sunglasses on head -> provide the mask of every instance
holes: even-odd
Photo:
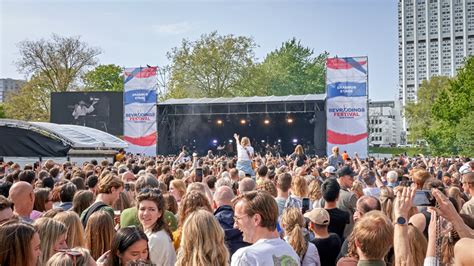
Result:
[[[74,250],[68,249],[60,249],[62,250],[57,250],[57,252],[64,253],[66,254],[73,259],[73,265],[76,266],[76,258],[82,256],[82,253],[79,252]]]
[[[140,193],[152,193],[156,194],[161,195],[161,190],[157,188],[151,188],[147,187],[142,189],[141,188]]]

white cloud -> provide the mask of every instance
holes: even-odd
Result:
[[[188,32],[192,29],[192,27],[189,23],[185,21],[185,22],[176,23],[172,24],[168,24],[154,25],[152,26],[154,31],[159,34],[174,35],[182,34]]]

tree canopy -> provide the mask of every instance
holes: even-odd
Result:
[[[456,77],[451,79],[444,77],[434,77],[429,81],[425,81],[417,92],[418,102],[407,105],[406,110],[406,114],[408,119],[410,130],[409,136],[412,141],[420,139],[426,140],[429,145],[430,150],[437,155],[447,155],[458,154],[470,156],[474,156],[474,125],[473,121],[474,117],[474,57],[472,56],[465,60],[464,67],[459,70]]]
[[[92,70],[84,74],[82,78],[84,86],[81,90],[92,91],[123,91],[123,71],[121,67],[113,64],[107,65],[100,65],[96,67]]]

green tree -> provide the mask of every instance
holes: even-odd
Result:
[[[6,117],[4,103],[0,103],[0,118],[8,118]]]
[[[83,90],[90,91],[123,91],[123,71],[121,67],[113,64],[107,65],[100,65],[96,67],[92,70],[84,74],[82,78],[84,86]]]
[[[440,77],[435,76],[428,80],[424,80],[418,90],[417,95],[417,102],[411,102],[406,105],[405,112],[409,128],[409,133],[408,137],[410,142],[415,143],[417,140],[424,139],[428,136],[428,132],[433,124],[433,119],[431,110],[433,102],[437,99],[438,94],[445,88],[449,87],[449,78],[440,76]]]
[[[254,51],[256,45],[252,38],[241,36],[228,35],[222,36],[215,32],[208,34],[202,35],[200,39],[196,41],[183,40],[181,46],[173,48],[171,52],[168,53],[168,57],[171,61],[171,72],[167,97],[177,98],[190,97],[223,97],[235,95],[237,90],[241,87],[242,82],[248,74],[247,69],[254,65]]]
[[[64,92],[72,89],[76,89],[76,81],[88,68],[97,65],[96,57],[100,54],[100,50],[92,47],[81,41],[79,37],[65,37],[53,34],[49,40],[42,39],[34,41],[25,40],[18,44],[20,58],[17,62],[18,71],[30,75],[37,75],[41,74],[45,78],[44,82],[55,92]]]
[[[39,74],[35,74],[29,81],[22,85],[22,86],[18,92],[14,92],[7,94],[6,101],[4,104],[6,117],[14,119],[33,121],[49,121],[50,113],[50,94],[53,90],[46,76]]]
[[[256,91],[265,95],[296,95],[320,93],[325,93],[325,63],[328,56],[327,52],[315,56],[313,49],[304,46],[294,38],[283,43],[281,47],[269,53],[264,60],[258,67],[256,75],[257,81],[253,81],[252,87],[254,87]]]

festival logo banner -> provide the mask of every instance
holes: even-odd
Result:
[[[125,68],[124,73],[124,139],[129,145],[127,152],[152,156],[156,155],[157,136],[156,109],[157,99],[156,92],[157,76],[156,78],[157,67],[140,67],[138,68]]]
[[[368,157],[368,133],[367,120],[368,98],[367,79],[368,81],[368,61],[367,57],[349,57],[347,58],[328,58],[326,64],[327,69],[326,84],[327,97],[326,101],[327,125],[327,155],[331,155],[331,151],[334,146],[338,146],[341,153],[345,150],[351,155],[357,152],[362,159]]]

